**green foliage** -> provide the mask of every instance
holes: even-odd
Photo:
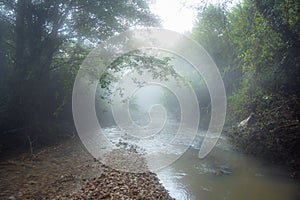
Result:
[[[60,103],[57,108],[53,113],[56,117],[63,111],[64,107],[70,100],[72,94],[73,84],[75,80],[78,70],[83,61],[89,52],[89,49],[81,46],[82,45],[65,42],[61,47],[59,51],[54,55],[51,67],[51,74],[52,79],[55,79],[62,88],[62,89],[56,91],[55,97]]]
[[[134,71],[142,75],[146,69],[146,71],[152,74],[153,79],[157,79],[167,81],[171,77],[176,79],[180,78],[170,63],[171,59],[169,56],[159,55],[161,54],[154,51],[145,51],[135,50],[124,55],[120,57],[115,60],[108,66],[106,71],[102,75],[102,76],[99,80],[99,84],[104,91],[103,94],[103,98],[109,98],[112,93],[112,87],[124,74],[124,72],[132,72]],[[136,82],[137,86],[143,86],[144,83]],[[121,88],[117,89],[122,92]]]
[[[255,90],[262,88],[268,92],[270,92],[274,90],[280,82],[280,76],[278,76],[276,82],[272,79],[278,75],[280,68],[280,50],[283,44],[277,33],[273,31],[268,23],[264,19],[260,13],[256,10],[253,4],[249,4],[245,2],[242,7],[235,9],[231,17],[233,26],[232,27],[232,36],[238,39],[234,41],[240,53],[238,56],[240,60],[241,66],[244,76],[244,82],[243,87],[249,87],[250,93],[255,93]]]
[[[193,32],[193,38],[203,46],[208,52],[215,62],[221,73],[224,81],[227,92],[230,93],[238,86],[240,81],[241,71],[238,67],[237,50],[235,47],[234,39],[237,38],[232,38],[231,33],[230,26],[231,28],[231,22],[229,18],[229,13],[223,7],[210,5],[203,12],[198,14],[198,21],[195,26]]]
[[[242,127],[238,128],[234,125],[231,130],[227,130],[227,134],[236,148],[241,151],[259,156],[277,163],[284,164],[299,170],[300,164],[299,158],[300,132],[299,124],[300,110],[299,97],[286,95],[287,94],[281,94],[279,95],[265,96],[256,100],[253,104],[257,106],[251,120],[247,127]]]
[[[299,14],[300,5],[298,0],[286,0],[282,1],[268,0],[245,0],[239,5],[229,10],[219,6],[211,6],[199,14],[199,20],[194,31],[194,36],[209,52],[217,64],[222,74],[227,90],[228,100],[227,127],[230,127],[227,132],[233,143],[239,150],[264,157],[277,162],[299,167],[299,156],[296,152],[299,145],[299,108],[300,53],[300,34],[299,29],[300,25]],[[249,116],[253,116],[249,126],[237,129],[237,124]]]
[[[281,89],[299,95],[300,91],[298,86],[299,84],[300,70],[299,66],[300,60],[299,49],[300,51],[300,34],[299,29],[300,25],[299,14],[300,6],[299,1],[295,0],[277,1],[271,0],[266,1],[251,1],[256,7],[263,17],[268,23],[272,30],[276,32],[280,38],[283,43],[281,47],[277,52],[279,52],[277,56],[280,64],[280,71],[278,75],[282,76],[280,84]]]
[[[8,96],[7,101],[7,110],[0,116],[4,117],[0,126],[0,130],[5,130],[20,127],[28,127],[35,126],[43,121],[53,120],[53,115],[58,116],[64,109],[64,105],[70,107],[70,98],[72,85],[78,69],[82,61],[93,46],[110,36],[136,26],[153,26],[158,25],[158,21],[154,15],[150,12],[148,5],[145,1],[131,1],[127,0],[115,1],[85,0],[87,1],[71,0],[47,0],[43,1],[23,0],[12,1],[8,0],[4,0],[0,2],[0,30],[1,34],[0,41],[1,49],[0,56],[1,60],[0,71],[1,76],[7,75],[6,79],[1,79],[1,95]],[[7,90],[2,89],[2,85],[8,86]]]

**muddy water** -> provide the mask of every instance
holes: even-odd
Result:
[[[166,189],[170,192],[171,196],[179,200],[300,200],[300,183],[289,178],[286,170],[277,166],[270,165],[256,158],[233,151],[225,138],[220,138],[218,144],[214,149],[206,158],[201,160],[197,157],[200,146],[204,136],[204,132],[200,132],[191,145],[187,143],[190,147],[176,162],[158,171],[155,171]],[[171,123],[156,137],[147,141],[133,140],[116,127],[112,127],[108,128],[104,131],[106,135],[112,142],[116,143],[120,141],[127,144],[133,144],[144,150],[151,153],[156,148],[155,145],[160,142],[164,143],[170,139],[178,126],[174,125],[176,123]],[[171,148],[169,153],[174,152]],[[185,141],[186,137],[181,140]]]
[[[171,165],[157,172],[158,175],[166,189],[170,191],[172,197],[182,200],[269,200],[300,200],[300,184],[289,178],[287,173],[283,168],[268,165],[261,160],[232,151],[224,139],[206,158],[201,160],[197,158],[198,153],[198,149],[190,148],[181,158]]]

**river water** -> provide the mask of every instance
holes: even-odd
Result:
[[[238,153],[226,148],[222,144],[217,147],[205,158],[201,160],[197,158],[198,150],[191,148],[179,159],[171,165],[157,172],[158,176],[167,190],[169,190],[172,197],[182,200],[202,200],[289,200],[300,200],[300,184],[288,178],[288,174],[284,169],[277,166],[271,166],[258,159]]]
[[[183,155],[177,160],[171,164],[155,172],[158,176],[165,188],[169,191],[171,196],[179,200],[300,200],[300,183],[288,177],[287,171],[281,167],[271,165],[259,159],[233,151],[224,136],[220,138],[218,144],[208,156],[203,159],[197,157],[199,149],[205,133],[200,131],[198,135]],[[116,127],[112,127],[104,129],[104,133],[112,142],[116,143],[122,141],[122,144],[129,143],[137,146],[147,152],[147,148],[151,150],[153,146],[157,145],[158,141],[168,141],[174,131],[179,126],[172,125],[165,128],[159,136],[155,140],[147,141],[134,140],[120,130]],[[171,149],[170,153],[174,152]]]

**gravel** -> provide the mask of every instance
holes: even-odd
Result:
[[[124,200],[134,199],[157,200],[159,199],[164,200],[172,200],[165,188],[160,184],[159,180],[154,173],[150,172],[136,173],[124,172],[113,169],[102,164],[102,174],[98,177],[96,177],[89,181],[87,181],[86,185],[77,192],[63,196],[58,196],[54,199],[109,199]]]

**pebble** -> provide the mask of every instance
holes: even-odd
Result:
[[[102,175],[87,182],[85,186],[79,191],[68,195],[68,199],[107,199],[133,199],[156,200],[172,200],[168,192],[159,182],[159,180],[154,173],[148,172],[138,173],[122,172],[103,165],[103,171]],[[63,199],[67,197],[59,197],[56,199]]]

